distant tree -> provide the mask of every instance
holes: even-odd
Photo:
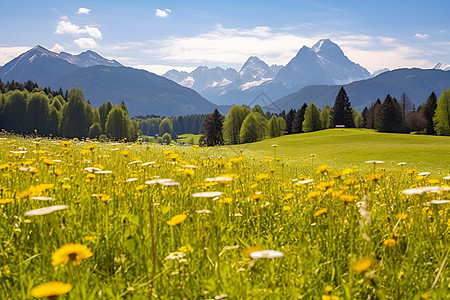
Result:
[[[381,132],[385,132],[398,133],[404,132],[403,120],[400,106],[396,99],[392,97],[388,94],[382,104],[381,104],[375,126],[375,129]]]
[[[306,109],[308,106],[305,102],[302,106],[295,114],[292,125],[292,131],[294,134],[303,132],[302,128],[302,124],[304,120],[304,117]]]
[[[125,120],[125,115],[123,110],[120,106],[116,106],[109,112],[106,124],[106,135],[110,138],[114,139],[115,140],[119,140],[123,139],[127,136],[126,132],[126,128],[124,128]]]
[[[69,138],[76,137],[83,137],[87,135],[89,126],[92,125],[88,123],[88,119],[86,115],[86,109],[85,105],[87,105],[85,101],[83,91],[79,88],[72,88],[68,96],[68,101],[66,105],[62,108],[61,131],[62,135]]]
[[[41,92],[42,93],[32,93],[27,105],[28,125],[28,132],[32,132],[36,129],[40,134],[47,135],[49,132],[49,101],[47,95]]]
[[[169,118],[164,118],[160,124],[159,127],[159,135],[162,136],[166,133],[169,133],[171,136],[173,132],[173,126]]]
[[[258,113],[252,112],[245,118],[242,124],[240,131],[240,142],[242,143],[246,143],[255,142],[261,139],[262,134],[261,131],[259,117]]]
[[[97,122],[95,122],[90,126],[88,136],[89,134],[89,138],[93,139],[97,139],[102,133],[101,127],[99,123]]]
[[[112,103],[108,100],[107,102],[100,105],[98,109],[100,119],[100,123],[102,131],[102,132],[106,132],[105,125],[106,125],[107,117],[109,113],[113,107]]]
[[[435,130],[438,135],[450,135],[450,88],[449,90],[444,91],[441,95],[437,101],[437,105],[433,119],[434,124],[435,126]]]
[[[285,119],[286,125],[286,134],[291,134],[293,133],[292,128],[293,123],[296,111],[293,109],[291,109],[286,115]]]
[[[208,146],[223,145],[224,142],[222,130],[224,118],[216,108],[213,113],[207,114],[203,121],[203,125],[204,129],[202,136],[204,136],[203,143]]]
[[[26,128],[27,122],[27,101],[26,101],[23,93],[17,90],[15,90],[7,95],[3,110],[4,120],[5,129],[14,131],[18,133],[24,133]]]
[[[320,130],[322,129],[322,126],[320,118],[320,112],[319,110],[314,103],[310,103],[310,104],[306,109],[304,117],[304,120],[302,124],[303,131],[306,133],[309,132]]]
[[[364,126],[364,120],[361,114],[353,108],[352,111],[353,116],[354,120],[354,124],[356,128],[363,128]]]
[[[286,126],[286,122],[282,117],[278,117],[275,115],[273,115],[269,122],[268,127],[269,125],[269,134],[271,138],[278,137],[282,135],[284,135],[285,128]]]
[[[427,121],[426,133],[429,135],[433,135],[437,133],[436,132],[434,128],[433,119],[434,114],[437,107],[437,98],[434,92],[432,92],[424,104],[421,106],[420,111],[424,116]]]
[[[334,106],[331,110],[331,114],[334,125],[344,125],[348,128],[352,128],[354,127],[352,110],[348,95],[342,86],[340,90],[336,97]]]
[[[400,98],[400,102],[399,102],[402,114],[403,119],[405,120],[407,114],[410,112],[414,111],[414,105],[406,94],[407,93],[402,93],[401,97]]]
[[[327,129],[332,127],[331,110],[329,107],[330,106],[326,106],[321,110],[320,115],[321,125],[322,129]]]
[[[255,105],[253,109],[252,108],[252,112],[256,113],[258,118],[259,124],[260,122],[259,126],[261,137],[259,140],[263,139],[267,134],[268,136],[269,125],[269,121],[268,121],[266,113],[263,110],[259,105]]]
[[[369,129],[375,129],[376,120],[377,120],[379,112],[380,106],[381,108],[381,103],[380,99],[376,99],[378,100],[373,104],[371,106],[367,111],[365,115],[364,124],[365,122],[365,127]]]
[[[419,112],[414,112],[412,111],[407,114],[405,118],[405,125],[408,132],[420,132],[427,128],[427,123],[428,123],[423,114]]]
[[[230,144],[238,144],[240,141],[240,131],[244,120],[247,116],[249,114],[249,110],[243,107],[238,105],[233,105],[227,115],[223,124],[223,136],[225,141]]]
[[[171,136],[170,134],[166,132],[166,133],[163,134],[162,139],[162,143],[163,143],[167,145],[169,145],[171,142],[172,141]]]

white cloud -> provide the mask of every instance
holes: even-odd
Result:
[[[57,43],[49,50],[57,53],[64,51],[64,47]]]
[[[174,69],[180,71],[190,72],[196,69],[196,67],[183,67],[179,66],[161,65],[134,65],[133,68],[142,69],[154,73],[158,75],[162,75],[168,71]]]
[[[94,39],[90,38],[80,38],[73,41],[82,49],[93,49],[98,47],[98,46]]]
[[[420,39],[425,39],[429,38],[429,35],[427,34],[423,34],[417,33],[413,36]]]
[[[162,18],[164,18],[168,16],[172,11],[169,9],[161,10],[163,9],[155,9],[155,16]]]
[[[81,8],[80,7],[76,13],[77,14],[90,14],[88,13],[92,10],[87,8],[82,7]]]
[[[87,25],[83,28],[79,27],[79,26],[72,23],[69,21],[63,20],[58,23],[55,33],[58,34],[69,34],[76,35],[87,34],[92,37],[95,38],[100,39],[102,38],[102,34],[99,29],[95,27],[91,27]]]
[[[249,56],[255,55],[270,64],[285,64],[294,57],[297,51],[304,45],[313,45],[320,38],[319,36],[303,37],[286,32],[274,32],[270,27],[260,26],[248,29],[224,28],[222,25],[218,24],[215,29],[209,32],[189,37],[169,37],[167,40],[155,41],[160,49],[144,51],[148,54],[151,54],[162,60],[181,62],[190,62],[214,65],[215,64],[233,64],[240,65],[244,63]]]
[[[0,66],[2,66],[21,54],[31,49],[31,47],[14,47],[4,46],[0,46]]]

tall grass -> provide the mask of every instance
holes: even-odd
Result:
[[[233,149],[87,142],[72,141],[67,147],[57,141],[23,139],[9,136],[2,139],[0,162],[1,211],[0,228],[0,299],[29,299],[32,287],[48,281],[59,281],[72,284],[73,288],[63,299],[146,299],[150,298],[171,299],[282,299],[336,297],[348,299],[419,299],[429,297],[436,299],[448,297],[450,271],[447,263],[449,252],[450,204],[433,204],[429,201],[449,199],[449,191],[407,196],[401,190],[417,186],[449,186],[441,170],[429,169],[430,175],[418,176],[414,163],[386,168],[383,164],[375,165],[356,160],[349,166],[333,158],[311,157],[300,159],[278,155],[268,148],[266,156],[256,151],[237,152]],[[94,254],[79,265],[52,266],[52,253],[68,243],[79,243],[87,246]],[[59,204],[69,205],[67,209],[44,216],[24,216],[28,210]],[[251,259],[248,254],[261,249],[281,251],[284,257]],[[222,191],[221,197],[191,197],[195,192]],[[151,179],[171,179],[180,185],[144,184]],[[166,223],[178,214],[187,215],[177,226]],[[113,172],[91,173],[84,170],[90,166]],[[204,181],[217,176],[231,177],[232,181]],[[55,198],[47,201],[32,200],[37,195]],[[360,269],[364,257],[369,265]],[[302,183],[306,179],[313,179],[312,183]],[[276,151],[283,152],[282,145]]]

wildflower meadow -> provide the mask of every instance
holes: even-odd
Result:
[[[384,299],[443,299],[449,297],[450,283],[449,251],[450,209],[450,177],[447,169],[420,169],[417,161],[382,162],[371,157],[348,164],[310,153],[301,158],[279,156],[282,145],[270,145],[264,152],[234,148],[120,143],[101,143],[90,141],[23,138],[7,135],[0,138],[0,299],[60,298],[65,299]]]

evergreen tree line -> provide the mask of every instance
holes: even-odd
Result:
[[[406,133],[414,131],[429,134],[450,135],[450,89],[444,91],[439,99],[432,93],[425,102],[417,110],[404,92],[399,102],[388,94],[382,103],[379,99],[369,108],[365,108],[362,115],[352,107],[345,89],[341,87],[333,107],[325,106],[321,111],[314,103],[304,104],[297,110],[292,109],[287,112],[283,111],[279,114],[265,113],[259,105],[252,108],[245,105],[234,105],[230,110],[225,118],[216,110],[211,114],[206,115],[203,124],[204,129],[200,140],[201,144],[210,146],[226,144],[235,144],[259,141],[267,137],[275,137],[287,134],[305,133],[334,127],[357,128],[371,128],[381,132]]]
[[[63,97],[64,100],[67,100],[68,94],[68,90],[63,91],[61,87],[60,87],[58,91],[52,91],[50,87],[46,87],[42,88],[38,86],[38,84],[33,82],[30,80],[24,83],[20,83],[13,80],[10,82],[4,83],[0,78],[0,92],[3,93],[7,93],[8,91],[12,91],[17,90],[22,91],[26,90],[31,93],[32,92],[43,91],[46,95],[50,95],[53,97],[59,96]]]
[[[203,129],[202,123],[205,118],[206,114],[190,114],[192,115],[178,116],[174,116],[167,118],[162,117],[153,115],[144,117],[140,116],[134,118],[138,123],[141,131],[143,135],[151,136],[155,136],[157,135],[161,136],[165,133],[169,133],[174,139],[178,135],[190,133],[191,134],[199,134]],[[164,119],[168,119],[172,125],[173,131],[169,132],[163,128],[160,131],[160,125]]]
[[[450,88],[442,93],[439,100],[433,91],[425,102],[416,109],[405,93],[402,94],[400,101],[388,94],[382,103],[378,98],[369,108],[365,107],[362,114],[365,128],[375,129],[380,132],[404,133],[417,132],[429,135],[450,135]]]
[[[67,96],[67,100],[58,93],[55,97],[51,91],[36,87],[30,92],[27,88],[5,89],[6,93],[0,92],[0,128],[19,134],[38,134],[42,136],[59,136],[69,138],[100,138],[118,140],[127,139],[132,141],[137,139],[140,133],[137,122],[130,120],[127,108],[125,104],[114,106],[109,101],[96,109],[92,107],[90,103],[86,102],[82,90],[78,88],[71,89]]]

